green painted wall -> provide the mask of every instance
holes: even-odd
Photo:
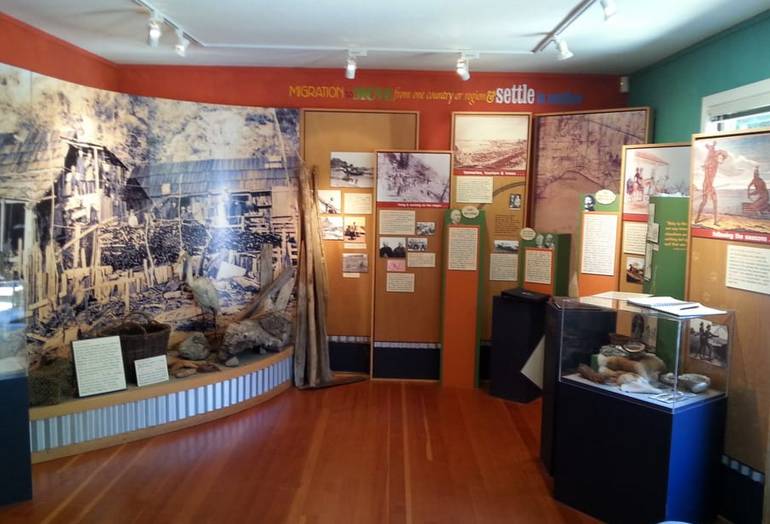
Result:
[[[630,106],[651,106],[654,111],[654,140],[658,143],[690,140],[690,134],[700,132],[701,100],[704,96],[770,78],[770,10],[763,13],[630,76]]]

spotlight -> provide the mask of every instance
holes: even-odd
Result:
[[[463,54],[457,59],[456,70],[459,77],[464,81],[470,80],[469,62],[467,57]]]
[[[346,65],[345,72],[345,77],[350,80],[355,79],[357,67],[357,62],[355,57],[349,54]]]
[[[553,40],[556,45],[559,53],[558,60],[566,60],[573,57],[575,55],[569,49],[566,40],[557,38]]]
[[[163,21],[162,16],[161,18],[157,12],[153,12],[148,24],[148,44],[152,47],[157,47],[162,33],[161,25]]]
[[[181,57],[185,57],[187,49],[191,41],[184,36],[184,32],[179,28],[177,31],[177,43],[175,46],[175,53]]]
[[[603,10],[605,21],[609,20],[612,17],[617,13],[617,7],[614,0],[600,0]]]

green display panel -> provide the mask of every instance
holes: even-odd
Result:
[[[689,197],[675,197],[653,196],[650,200],[650,214],[651,220],[648,233],[647,248],[646,256],[650,255],[652,260],[646,261],[646,268],[643,284],[643,292],[655,295],[670,296],[684,300],[687,250]]]

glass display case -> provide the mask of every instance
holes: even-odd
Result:
[[[28,366],[25,348],[26,326],[25,319],[24,288],[21,281],[7,280],[0,280],[0,380],[26,375]]]
[[[723,314],[704,316],[676,316],[633,305],[624,300],[589,297],[562,300],[559,380],[571,384],[670,412],[726,396],[728,389],[728,370],[732,335],[734,331],[734,313],[729,311]]]

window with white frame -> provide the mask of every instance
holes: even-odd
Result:
[[[704,97],[702,101],[701,131],[709,133],[718,132],[725,132],[764,127],[770,127],[770,79],[764,80]]]

